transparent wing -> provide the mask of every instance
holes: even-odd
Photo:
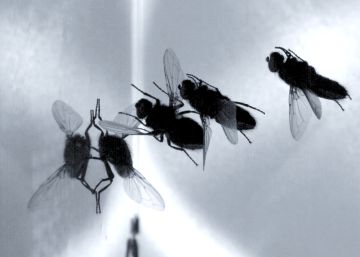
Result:
[[[225,134],[229,141],[233,144],[237,144],[238,142],[237,128],[236,111],[236,105],[232,102],[228,100],[224,99],[218,101],[220,111],[218,113],[215,118],[216,121],[220,124],[221,124]]]
[[[311,116],[311,108],[307,99],[307,98],[302,90],[295,87],[290,87],[289,96],[289,118],[291,134],[295,140],[299,140],[302,136],[308,124],[309,120]]]
[[[208,116],[202,116],[201,119],[203,127],[203,132],[204,134],[203,139],[204,137],[203,154],[203,170],[205,166],[205,164],[207,151],[209,146],[212,133],[212,131],[210,127],[210,120]]]
[[[321,119],[322,113],[322,108],[321,103],[318,97],[309,90],[305,90],[307,89],[303,90],[303,91],[317,119]]]
[[[124,179],[124,188],[129,197],[135,201],[145,206],[153,208],[158,210],[162,210],[166,207],[163,199],[157,191],[137,170],[133,169],[133,171],[130,176]]]
[[[140,132],[136,129],[138,128],[140,123],[138,119],[134,118],[135,116],[136,118],[136,111],[135,104],[132,104],[123,110],[123,113],[129,114],[133,116],[131,116],[119,113],[116,115],[113,121],[113,122],[117,123],[123,127],[128,128],[124,133],[116,133],[118,134],[122,137],[130,134],[131,132],[137,134],[136,131]],[[130,133],[126,133],[126,132],[130,132]]]
[[[183,72],[179,61],[176,55],[172,49],[166,49],[163,58],[164,69],[165,77],[166,81],[167,91],[169,95],[169,104],[172,106],[176,105],[176,102],[181,102],[178,90],[178,87],[186,78]]]
[[[113,121],[117,123],[122,124],[128,127],[135,128],[136,128],[139,126],[140,122],[136,119],[133,117],[127,115],[121,114],[118,113],[115,117]],[[136,116],[136,111],[135,104],[132,104],[123,110],[123,112],[129,114],[133,116]]]
[[[60,100],[57,100],[53,103],[52,108],[52,113],[54,118],[62,131],[68,135],[70,135],[74,133],[81,125],[83,121],[80,115],[71,107],[64,102]]]
[[[70,179],[69,175],[68,177],[67,165],[64,164],[42,183],[30,199],[28,203],[28,209],[33,210],[39,208],[45,202],[50,201],[54,201],[58,197],[64,192],[64,186]]]
[[[110,132],[117,134],[122,137],[125,135],[141,135],[145,133],[141,131],[142,130],[136,128],[130,127],[127,126],[113,121],[102,120],[97,123],[102,127],[102,128]]]
[[[145,133],[149,131],[147,131],[139,128],[140,121],[136,118],[136,111],[135,104],[133,104],[129,106],[122,112],[124,113],[118,113],[115,117],[113,121],[103,120],[99,121],[99,125],[104,129],[111,132],[116,134],[122,137],[128,135],[140,135]]]

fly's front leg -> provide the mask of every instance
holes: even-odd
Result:
[[[307,62],[304,60],[300,57],[294,52],[290,49],[287,50],[291,53],[291,54],[299,59],[304,62]]]
[[[139,91],[144,95],[153,99],[157,101],[156,102],[160,103],[160,100],[157,98],[148,93],[147,93],[144,91],[140,89],[133,84],[130,85],[132,86]]]
[[[179,151],[183,151],[193,163],[197,166],[198,166],[198,165],[192,157],[188,154],[186,150],[180,147],[173,146],[171,143],[170,139],[167,139],[167,142],[170,147],[174,149]]]

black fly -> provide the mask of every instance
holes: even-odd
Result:
[[[108,163],[112,164],[119,176],[123,178],[124,189],[130,198],[139,203],[152,208],[161,210],[165,208],[164,200],[154,187],[148,182],[142,174],[133,167],[133,164],[130,150],[128,145],[124,139],[128,134],[122,134],[121,136],[111,135],[106,132],[101,132],[99,139],[99,149],[93,148],[99,152],[99,158],[93,157],[92,158],[101,160],[104,162],[108,178],[102,179],[95,188],[95,191],[101,183],[108,181],[107,185],[97,192],[97,200],[100,201],[100,194],[113,182],[114,175]],[[137,127],[138,125],[137,121],[134,122],[132,119],[123,118],[120,116],[127,117],[123,115],[117,115],[115,121],[122,123],[129,127]],[[100,114],[100,102],[98,98],[95,117],[99,119],[99,125],[102,121]]]
[[[103,121],[98,124],[102,127],[116,133],[123,133],[143,135],[151,135],[159,141],[162,142],[166,136],[168,145],[172,148],[184,152],[197,166],[197,164],[187,152],[185,149],[195,150],[203,148],[203,129],[196,121],[190,118],[181,116],[185,114],[195,112],[193,111],[185,111],[179,112],[179,109],[184,105],[178,96],[177,87],[184,78],[181,68],[178,63],[168,59],[167,51],[165,52],[164,59],[164,64],[167,92],[166,92],[154,83],[161,91],[168,95],[169,101],[168,105],[161,104],[159,99],[145,92],[133,85],[132,86],[146,96],[155,100],[155,104],[145,98],[141,99],[135,104],[136,110],[136,117],[135,115],[123,112],[118,113],[129,116],[143,125],[152,129],[152,132],[145,132],[138,129],[134,130],[120,122]],[[140,120],[141,119],[145,119],[145,123]],[[173,144],[178,146],[171,145]]]
[[[210,119],[213,119],[221,125],[228,140],[233,144],[237,144],[238,140],[237,131],[238,129],[251,144],[251,142],[242,130],[254,129],[256,125],[256,121],[250,113],[237,105],[242,105],[257,110],[264,114],[262,111],[244,103],[231,101],[227,96],[222,95],[218,88],[211,85],[191,74],[186,74],[191,80],[183,78],[177,85],[181,97],[189,102],[194,109],[199,112],[204,131],[203,163],[205,166],[206,155],[209,145],[212,132],[210,126]],[[176,62],[180,70],[181,68],[178,59],[175,54],[171,49],[167,49],[165,53],[166,58],[169,64]]]
[[[287,50],[281,47],[274,47],[284,52],[286,56],[286,61],[283,55],[278,52],[273,52],[266,58],[270,72],[277,72],[280,78],[290,86],[289,97],[289,114],[290,128],[293,138],[297,140],[300,139],[304,132],[308,123],[310,116],[310,107],[318,119],[320,119],[322,114],[321,102],[318,97],[333,100],[344,110],[338,101],[339,100],[350,96],[345,88],[337,82],[318,74],[315,69],[289,49]]]
[[[66,139],[64,153],[64,164],[51,175],[46,181],[41,184],[37,190],[32,196],[28,203],[28,209],[34,209],[42,202],[50,198],[49,195],[55,197],[61,188],[57,188],[65,178],[76,179],[80,180],[83,185],[93,194],[95,190],[91,188],[85,180],[86,172],[90,156],[90,151],[91,143],[88,131],[91,126],[91,123],[85,132],[85,137],[78,134],[74,134],[76,130],[80,127],[83,121],[80,115],[71,107],[62,101],[58,100],[52,104],[52,114],[60,128],[66,135]]]

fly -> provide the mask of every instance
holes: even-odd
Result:
[[[100,202],[100,195],[104,190],[110,186],[114,178],[114,175],[110,166],[109,163],[114,167],[117,173],[123,180],[124,189],[128,196],[136,202],[155,209],[162,210],[166,207],[163,199],[156,189],[150,184],[142,174],[133,167],[132,157],[129,146],[125,140],[128,134],[114,135],[110,135],[107,130],[105,133],[95,124],[95,119],[98,118],[101,125],[102,121],[102,118],[100,114],[100,101],[98,98],[95,113],[94,123],[101,131],[98,143],[99,149],[93,148],[99,152],[99,157],[91,157],[95,159],[99,159],[105,163],[105,166],[108,177],[100,181],[95,188],[95,191],[101,183],[108,182],[107,185],[97,192],[97,201]],[[130,128],[138,126],[138,123],[132,119],[128,119],[127,116],[121,115],[117,115],[115,121],[121,122]],[[101,212],[100,208],[97,212]]]
[[[347,97],[351,98],[347,90],[337,82],[321,75],[316,72],[316,70],[305,61],[289,49],[287,50],[282,47],[276,47],[274,48],[279,49],[285,53],[286,59],[278,52],[273,52],[266,58],[270,72],[277,72],[281,79],[290,86],[289,97],[289,118],[291,134],[295,140],[299,140],[302,136],[307,126],[311,114],[310,107],[317,118],[321,120],[322,112],[321,104],[319,97],[326,99],[335,101],[339,105],[342,110],[344,110],[338,101]]]
[[[85,131],[85,137],[79,134],[75,134],[76,130],[82,125],[83,121],[80,115],[71,107],[62,101],[57,99],[52,106],[52,114],[59,127],[66,135],[65,147],[63,155],[64,157],[64,164],[53,173],[47,180],[43,182],[32,196],[28,203],[28,208],[32,210],[39,206],[43,201],[56,196],[56,194],[62,189],[57,187],[66,179],[77,179],[92,193],[94,193],[94,189],[92,189],[86,181],[85,177],[89,159],[91,157],[90,152],[91,143],[88,131],[91,127],[91,123]]]

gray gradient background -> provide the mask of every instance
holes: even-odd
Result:
[[[237,1],[233,0],[217,1],[145,1],[140,19],[144,26],[136,38],[142,41],[134,43],[132,16],[135,1],[16,1],[1,0],[0,5],[0,135],[0,256],[123,256],[129,218],[137,211],[142,219],[142,233],[139,239],[142,256],[230,256],[271,257],[337,256],[358,257],[360,250],[360,179],[358,167],[359,147],[359,99],[360,36],[359,1]],[[175,50],[185,71],[199,75],[218,87],[227,95],[265,110],[266,116],[253,112],[258,122],[258,128],[248,134],[254,142],[251,146],[241,136],[237,147],[228,143],[220,127],[213,122],[213,136],[208,154],[206,171],[197,168],[181,153],[173,151],[148,137],[134,143],[133,152],[137,167],[163,195],[168,208],[162,213],[139,207],[127,198],[117,177],[111,190],[104,195],[102,216],[94,215],[94,199],[76,183],[67,188],[67,202],[30,214],[26,208],[27,201],[40,183],[62,164],[63,135],[52,118],[50,108],[55,99],[64,99],[86,119],[97,98],[102,99],[103,117],[110,119],[140,95],[130,90],[129,83],[133,82],[166,100],[150,83],[154,80],[164,86],[162,55],[168,46]],[[345,112],[341,111],[335,103],[323,100],[323,118],[319,122],[313,117],[301,141],[296,143],[291,137],[288,122],[288,87],[268,71],[265,58],[276,45],[289,47],[317,68],[319,72],[343,83],[349,90],[354,101],[344,101]],[[104,167],[91,162],[90,168],[95,178]],[[201,152],[192,154],[200,162]],[[138,50],[134,61],[134,49]]]

